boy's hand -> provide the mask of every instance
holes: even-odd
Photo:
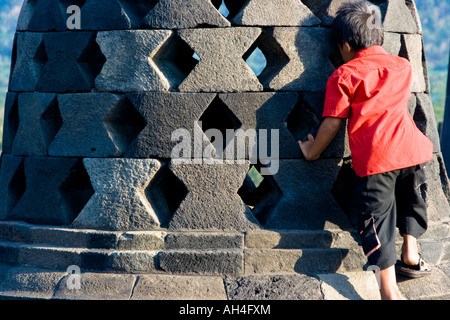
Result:
[[[320,154],[315,156],[316,157],[310,157],[310,151],[312,147],[314,144],[315,139],[314,138],[310,133],[308,136],[308,140],[304,142],[300,140],[301,141],[298,141],[300,148],[304,156],[307,161],[313,161],[319,158],[320,156]]]

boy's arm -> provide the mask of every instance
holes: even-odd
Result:
[[[311,161],[318,159],[322,153],[335,137],[341,126],[344,118],[330,117],[325,117],[319,129],[315,139],[312,135],[308,135],[308,140],[304,142],[298,141],[301,150],[306,160]]]

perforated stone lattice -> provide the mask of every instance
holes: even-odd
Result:
[[[317,129],[320,123],[326,80],[342,62],[331,42],[330,26],[340,1],[288,0],[141,0],[25,0],[19,20],[14,44],[9,89],[6,100],[3,151],[0,172],[0,219],[101,230],[231,231],[244,232],[254,229],[351,229],[351,222],[341,208],[348,208],[348,193],[335,191],[338,185],[348,187],[352,176],[346,174],[350,155],[344,126],[318,162],[310,163],[303,160],[296,141]],[[206,136],[208,129],[219,129],[224,139],[216,154],[224,154],[236,138],[226,139],[226,129],[256,130],[258,139],[262,138],[260,129],[278,129],[279,169],[274,176],[260,176],[263,163],[213,163],[187,164],[171,158],[174,145],[172,134],[177,128],[185,128],[192,138],[200,131],[202,148],[216,145],[214,138]],[[411,60],[414,73],[410,110],[421,127],[435,142],[437,134],[430,121],[433,117],[431,106],[419,20],[412,1],[374,1],[381,8],[386,29],[385,50]],[[438,227],[440,221],[448,221],[448,182],[437,143],[434,158],[430,165],[431,179],[423,190],[431,211],[432,225]],[[70,3],[81,7],[81,30],[67,30],[65,10]],[[257,71],[248,59],[256,54],[264,63]],[[276,147],[268,138],[268,153]],[[394,18],[402,16],[402,24]]]

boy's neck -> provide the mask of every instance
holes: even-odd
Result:
[[[342,46],[339,47],[340,49],[341,56],[344,62],[346,63],[354,59],[357,52],[357,51],[352,48],[347,42],[344,42]]]

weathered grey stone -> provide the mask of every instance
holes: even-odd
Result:
[[[197,276],[165,275],[141,275],[139,278],[133,291],[132,300],[226,300],[226,293],[222,277],[208,276]]]
[[[101,159],[87,158],[83,161],[89,175],[95,193],[72,224],[76,227],[109,230],[138,230],[159,228],[159,219],[145,196],[145,190],[148,186],[151,180],[160,167],[160,162],[153,159]]]
[[[127,98],[140,113],[142,117],[146,120],[147,124],[134,142],[129,147],[126,155],[130,157],[147,157],[164,158],[168,159],[173,157],[172,152],[175,146],[180,142],[173,139],[179,139],[180,137],[172,137],[177,129],[187,130],[192,141],[184,141],[191,149],[191,155],[184,154],[183,157],[189,157],[194,156],[194,139],[195,131],[199,132],[202,145],[209,145],[207,138],[203,135],[203,131],[194,122],[198,121],[203,113],[214,99],[215,94],[166,93],[162,92],[147,92],[143,93],[137,93],[127,94]]]
[[[179,86],[179,90],[183,92],[201,91],[206,92],[261,91],[263,87],[254,73],[242,58],[246,52],[256,40],[261,33],[261,28],[238,28],[229,28],[187,29],[178,31],[179,36],[198,54],[200,60],[194,69]]]
[[[321,21],[299,0],[250,0],[232,20],[233,24],[240,25],[263,26],[310,26],[319,24]]]
[[[275,181],[282,193],[282,197],[269,214],[265,227],[273,229],[310,229],[314,230],[319,229],[349,229],[350,225],[346,217],[337,204],[331,194],[331,190],[341,166],[340,160],[336,159],[324,159],[310,163],[303,160],[280,160],[278,173],[273,176]]]
[[[43,243],[54,246],[67,246],[69,243],[72,248],[110,249],[114,249],[118,247],[117,243],[120,233],[91,230],[76,229],[65,227],[60,227],[36,225],[18,221],[0,221],[0,238],[5,241],[12,241],[30,243]]]
[[[398,282],[398,286],[403,295],[408,299],[420,300],[443,299],[447,299],[450,297],[448,293],[450,289],[450,277],[442,271],[439,267],[435,266],[431,275],[429,276],[413,280],[415,281],[408,281],[408,279],[401,276],[399,276]],[[441,297],[443,293],[447,294]]]
[[[26,297],[34,299],[49,299],[53,297],[54,290],[58,283],[67,273],[61,272],[56,272],[51,270],[47,270],[39,268],[23,267],[8,267],[4,265],[0,265],[0,296],[16,298]]]
[[[413,73],[411,88],[411,92],[422,92],[427,91],[427,84],[424,76],[423,57],[423,47],[422,36],[417,34],[412,35],[408,34],[402,34],[402,40],[406,49],[406,57],[410,62],[412,67]]]
[[[197,232],[193,233],[171,233],[166,236],[165,241],[165,245],[166,249],[210,249],[214,248],[221,249],[236,249],[243,248],[243,235],[235,233],[200,233]]]
[[[383,19],[383,26],[385,31],[404,33],[418,33],[418,28],[416,22],[412,15],[410,9],[406,5],[404,0],[391,0],[389,1],[384,1],[379,5],[382,13]]]
[[[145,17],[141,24],[145,27],[159,29],[179,29],[194,28],[198,26],[207,26],[228,27],[231,25],[229,21],[225,19],[213,5],[210,1],[196,0],[184,1],[186,0],[160,0],[150,12]]]
[[[52,32],[43,34],[45,49],[48,59],[44,66],[36,87],[37,91],[50,92],[71,92],[90,91],[94,86],[94,80],[102,68],[105,59],[95,41],[95,32],[80,32],[67,31],[65,32]]]
[[[9,91],[6,95],[4,113],[4,121],[2,143],[2,152],[11,153],[14,140],[17,133],[18,128],[19,124],[18,101],[18,94],[10,92]]]
[[[49,147],[49,155],[54,156],[103,157],[114,157],[121,156],[127,150],[128,146],[136,137],[145,125],[145,121],[134,108],[129,101],[117,95],[108,93],[84,93],[82,94],[67,94],[58,96],[59,108],[63,121],[63,125]]]
[[[68,266],[73,265],[82,266],[83,262],[79,250],[70,250],[59,247],[50,247],[31,245],[30,246],[24,245],[18,246],[18,254],[16,264],[19,265],[29,265],[31,266],[48,268],[60,270],[65,270]]]
[[[97,41],[106,60],[105,64],[95,81],[96,88],[102,91],[124,92],[137,91],[167,91],[170,87],[169,82],[154,63],[152,58],[173,33],[168,30],[121,30],[117,31],[102,31],[97,33]]]
[[[427,213],[429,222],[434,221],[445,222],[449,220],[450,208],[448,191],[450,185],[441,153],[436,153],[432,160],[425,165],[425,172],[427,179],[424,185],[421,186],[421,192],[427,204]]]
[[[359,244],[355,241],[354,236],[348,232],[342,231],[337,232],[321,230],[282,230],[278,231],[268,230],[249,230],[245,236],[245,244],[246,248],[263,249],[293,249],[316,248],[357,248]]]
[[[171,250],[160,252],[158,256],[161,269],[167,272],[186,274],[221,274],[238,275],[243,273],[243,255],[242,250],[231,249],[227,250],[222,249],[220,250],[185,250],[181,251]]]
[[[158,269],[156,260],[158,255],[158,251],[142,251],[129,250],[125,251],[118,251],[112,253],[108,260],[108,264],[106,268],[114,272],[137,273],[155,273]]]
[[[119,0],[98,0],[94,1],[86,1],[80,11],[80,18],[81,29],[86,30],[105,30],[126,29],[130,29],[134,27],[130,18]]]
[[[80,283],[80,289],[70,289],[67,285],[70,275],[66,274],[55,288],[55,290],[53,298],[57,299],[74,300],[126,300],[130,299],[136,280],[136,276],[130,275],[115,274],[113,277],[111,274],[91,273],[86,273],[82,272],[79,277]]]
[[[203,163],[183,163],[183,159],[176,159],[171,161],[170,166],[171,171],[182,181],[188,190],[186,198],[182,201],[171,220],[168,228],[177,230],[184,229],[227,230],[245,230],[258,228],[258,224],[250,210],[243,202],[238,195],[237,191],[242,184],[248,169],[248,163],[240,164],[226,163],[221,160],[199,160]],[[222,185],[218,189],[218,183]]]
[[[405,0],[405,3],[406,5],[409,9],[413,18],[415,21],[417,28],[417,32],[418,34],[422,34],[423,28],[422,30],[422,25],[420,19],[419,13],[417,7],[414,0]]]
[[[372,3],[379,6],[381,11],[384,29],[386,31],[404,33],[416,33],[418,30],[416,22],[412,15],[411,10],[406,5],[404,0],[381,1],[375,0]],[[352,2],[352,0],[303,0],[302,2],[309,7],[312,12],[321,19],[323,24],[331,26],[341,5],[348,2]]]
[[[52,31],[56,30],[58,31],[67,30],[66,20],[68,19],[70,15],[66,13],[67,7],[70,5],[58,0],[26,0],[23,6],[19,17],[18,30],[41,31]],[[80,5],[80,1],[74,1],[72,4]]]
[[[137,231],[133,232],[128,232],[122,233],[118,239],[117,249],[122,250],[154,250],[163,249],[165,246],[164,239],[167,233],[160,231],[146,231],[144,232]]]
[[[398,33],[386,32],[384,32],[384,40],[383,47],[386,51],[386,52],[390,54],[399,55],[401,49],[402,43],[401,38],[402,40],[402,35]]]
[[[346,257],[343,250],[334,248],[332,249],[304,249],[300,250],[272,249],[249,249],[245,250],[244,266],[245,274],[265,274],[270,273],[274,274],[281,273],[302,273],[321,272],[325,273],[334,272],[338,270],[346,270],[343,261]],[[356,267],[361,268],[365,261]]]
[[[321,291],[324,297],[324,300],[380,300],[380,293],[375,274],[371,271],[367,271],[365,272],[353,272],[329,274],[319,274],[318,278],[321,282]]]
[[[9,84],[9,91],[34,91],[44,66],[48,60],[45,46],[43,41],[43,37],[41,33],[20,32],[15,37],[15,42],[13,50],[15,54],[15,59],[12,65]]]
[[[296,93],[270,93],[238,93],[220,94],[219,98],[239,120],[242,124],[239,129],[246,131],[250,129],[256,130],[256,142],[260,149],[263,144],[267,145],[267,154],[261,154],[261,149],[258,150],[258,158],[260,159],[271,154],[277,146],[272,145],[271,135],[264,136],[261,131],[278,130],[279,139],[275,140],[278,145],[278,155],[279,159],[303,158],[297,141],[306,138],[309,132],[315,134],[314,129],[318,127],[321,121],[324,101],[323,95],[315,93],[304,93],[300,95]],[[344,125],[338,135],[323,153],[324,158],[350,156],[350,151],[345,139],[346,131]],[[233,154],[233,159],[243,159],[237,152],[237,142],[240,137],[235,136],[233,142],[228,144],[225,153],[226,159],[232,159],[228,156]],[[250,153],[248,146],[245,151],[245,156],[248,160]]]
[[[353,0],[301,0],[316,16],[322,20],[322,24],[329,26],[331,26],[338,10],[341,5],[347,2],[351,2]]]
[[[269,33],[274,38],[284,51],[289,58],[289,60],[286,65],[265,87],[272,90],[289,91],[324,91],[328,79],[335,69],[329,58],[333,50],[331,39],[331,30],[323,28],[314,28],[274,27]]]
[[[12,153],[16,155],[33,156],[46,156],[48,153],[48,147],[61,126],[62,122],[58,105],[57,99],[55,94],[45,93],[23,93],[18,95],[18,111],[19,121],[17,131],[12,148]]]
[[[439,264],[444,253],[444,243],[441,241],[431,241],[423,240],[419,239],[420,249],[421,255],[424,259],[425,261],[431,265],[435,265]]]
[[[87,175],[81,162],[75,158],[55,158],[27,157],[22,160],[16,157],[3,155],[2,167],[9,168],[5,161],[16,163],[14,172],[9,181],[5,181],[8,192],[3,196],[8,197],[8,212],[5,219],[26,221],[31,223],[57,225],[68,225],[73,221],[92,194]]]
[[[295,275],[282,275],[262,276],[258,275],[241,277],[237,278],[227,277],[225,281],[227,296],[228,300],[319,300],[323,299],[319,280],[315,277],[303,274]]]

